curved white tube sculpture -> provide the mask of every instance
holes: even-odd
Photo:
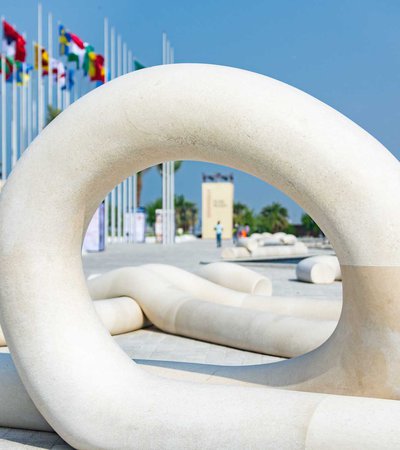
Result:
[[[268,296],[272,295],[272,284],[270,279],[249,269],[236,264],[220,262],[207,264],[202,266],[196,273],[202,277],[217,284],[234,290],[251,294]]]
[[[337,257],[329,255],[321,255],[307,258],[299,262],[296,267],[296,276],[298,280],[318,284],[329,284],[342,279],[340,265]]]
[[[292,317],[259,310],[239,309],[240,303],[235,304],[234,300],[242,300],[243,304],[248,296],[225,288],[213,289],[212,283],[174,267],[154,264],[140,267],[130,267],[117,269],[88,281],[89,293],[92,298],[127,296],[135,299],[151,322],[161,330],[171,333],[250,351],[283,357],[292,357],[311,351],[323,343],[332,333],[336,326],[336,321],[308,319],[301,317]],[[176,275],[187,278],[187,282],[200,292],[197,297],[188,289],[176,288]],[[163,273],[169,275],[174,281],[161,278]],[[255,296],[256,300],[263,300],[268,304],[269,297],[264,298]],[[223,303],[217,300],[223,299]]]
[[[149,324],[138,304],[131,298],[124,296],[120,296],[117,298],[107,297],[106,299],[98,298],[93,305],[101,321],[111,335],[116,335],[134,331],[142,328]],[[0,326],[0,347],[3,347],[7,345],[4,335]]]
[[[273,314],[291,316],[295,318],[325,320],[329,321],[333,320],[337,321],[340,315],[342,302],[338,299],[331,300],[303,297],[262,296],[246,294],[203,279],[196,275],[174,266],[161,264],[146,264],[141,267],[154,273],[180,290],[189,294],[193,297],[205,301],[228,306],[268,312]],[[100,290],[92,292],[92,288],[97,283],[89,281],[90,294],[95,298],[111,297],[119,295],[135,296],[139,285],[143,283],[141,279],[135,275],[138,268],[132,268],[128,267],[104,274],[111,280],[109,284],[112,288],[113,273],[119,273],[119,285],[118,290],[105,291],[102,287],[102,283],[99,283]],[[163,301],[153,296],[150,300],[150,305],[153,310],[157,310],[157,304]],[[250,281],[259,278],[253,271],[249,277]],[[149,292],[147,286],[143,286],[144,295],[148,296]],[[322,335],[327,337],[331,333],[327,330]],[[154,280],[154,285],[160,282],[159,278]],[[229,263],[216,263],[220,265]],[[240,271],[243,276],[245,272]]]
[[[142,310],[135,300],[126,296],[120,296],[116,298],[99,299],[94,302],[94,307],[102,322],[111,335],[117,335],[134,331],[142,328],[148,324]]]
[[[381,410],[366,412],[365,403],[372,400],[339,398],[313,394],[171,382],[142,372],[114,343],[96,315],[82,273],[80,249],[84,231],[100,201],[112,187],[132,173],[165,160],[195,159],[233,166],[269,182],[285,192],[313,216],[333,244],[343,267],[344,307],[338,327],[328,342],[309,354],[264,369],[264,381],[297,389],[398,398],[398,368],[400,364],[400,316],[397,296],[400,286],[400,173],[398,161],[375,139],[342,115],[304,93],[264,76],[229,68],[191,64],[165,66],[142,70],[111,82],[80,99],[44,129],[19,162],[5,186],[0,199],[0,319],[17,368],[28,393],[47,421],[74,447],[89,449],[157,447],[162,448],[227,448],[248,446],[282,448],[317,447],[350,415],[361,414],[360,427],[343,427],[349,434],[337,436],[338,445],[363,430],[372,441],[376,435],[361,420],[381,414]],[[384,420],[400,420],[400,404],[385,401]],[[387,440],[398,438],[397,426],[388,429]],[[365,246],[365,242],[375,239],[379,229],[379,245]],[[378,431],[386,431],[387,425],[379,416]]]

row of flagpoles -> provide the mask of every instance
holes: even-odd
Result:
[[[27,37],[25,33],[21,34],[2,17],[2,27],[3,33],[1,59],[1,178],[4,184],[20,156],[45,125],[46,104],[49,116],[54,109],[63,110],[80,97],[99,85],[124,74],[145,67],[133,57],[132,52],[113,27],[109,26],[108,18],[104,18],[104,44],[103,55],[96,53],[94,48],[58,22],[58,58],[55,58],[53,39],[53,16],[49,12],[47,18],[47,47],[43,38],[43,20],[42,5],[38,3],[37,41],[32,44],[34,59],[32,64],[27,63]],[[135,241],[134,233],[125,230],[135,230],[135,211],[137,211],[137,175],[132,174],[105,197],[105,235],[108,242]],[[163,166],[162,180],[163,216],[163,243],[170,244],[174,242],[174,162],[165,162]],[[162,40],[163,56],[163,64],[169,64],[174,62],[173,50],[165,33]],[[125,217],[134,223],[124,223]]]

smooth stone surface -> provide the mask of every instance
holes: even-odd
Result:
[[[296,271],[296,276],[298,280],[317,284],[329,284],[342,279],[341,271],[339,261],[336,256],[324,255],[322,256],[316,256],[304,259],[297,264]]]
[[[272,295],[272,285],[271,280],[266,277],[261,275],[254,271],[236,264],[220,262],[216,262],[201,266],[196,273],[202,277],[217,284],[234,290],[251,294],[268,296]]]
[[[0,319],[19,374],[32,400],[49,423],[73,446],[90,449],[142,447],[167,448],[222,448],[243,447],[302,448],[315,413],[327,395],[232,386],[216,386],[170,381],[141,371],[116,345],[96,315],[83,277],[80,250],[85,229],[98,205],[110,189],[132,173],[166,160],[198,159],[239,168],[275,185],[299,203],[319,224],[335,248],[343,269],[344,309],[337,329],[328,341],[312,353],[272,365],[275,371],[265,370],[265,381],[304,390],[398,397],[396,369],[400,362],[399,329],[386,326],[389,310],[394,320],[400,316],[397,294],[400,262],[400,174],[399,163],[382,145],[348,119],[304,93],[269,78],[236,69],[190,64],[150,68],[117,79],[81,98],[46,127],[21,158],[4,188],[0,200]],[[360,408],[361,421],[368,416],[380,400],[370,400],[370,408]],[[375,429],[365,428],[363,437],[376,432],[392,442],[379,426]],[[373,375],[368,364],[356,365],[360,358],[376,361]],[[357,288],[363,295],[347,295]],[[35,348],[47,357],[37,358]],[[363,276],[370,268],[374,277]],[[387,409],[393,418],[400,413]],[[72,368],[67,373],[59,366]],[[364,245],[375,240],[376,246]]]
[[[277,314],[266,310],[251,310],[241,306],[245,303],[248,295],[223,288],[194,275],[171,266],[155,265],[146,265],[142,267],[117,269],[88,281],[89,292],[92,299],[125,296],[134,298],[150,321],[160,329],[167,332],[241,349],[282,357],[292,357],[311,351],[323,343],[332,333],[336,327],[337,321],[307,319],[303,317],[294,317]],[[268,302],[271,297],[249,296],[255,303]],[[178,280],[184,280],[185,286],[176,287]],[[217,296],[214,291],[220,289],[224,291]],[[193,296],[193,291],[197,291],[197,296]],[[237,307],[231,305],[238,301]],[[279,301],[274,303],[279,308]],[[165,275],[164,279],[159,275]]]

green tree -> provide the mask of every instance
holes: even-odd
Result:
[[[47,125],[59,115],[62,111],[63,110],[54,107],[50,105],[48,105],[47,108],[46,125]]]
[[[174,205],[175,203],[175,212],[176,228],[182,228],[184,232],[188,232],[191,230],[193,230],[197,221],[198,211],[197,205],[193,202],[186,200],[183,195],[175,196]]]
[[[307,232],[307,234],[314,236],[319,236],[322,232],[321,230],[315,221],[308,214],[304,213],[301,218],[301,222],[304,228]]]
[[[197,221],[198,214],[198,210],[197,205],[193,202],[186,200],[183,195],[177,195],[174,202],[175,206],[175,214],[176,228],[182,228],[186,232],[194,228]],[[150,226],[154,225],[155,221],[156,213],[155,215],[156,210],[162,208],[162,200],[163,199],[159,198],[154,201],[149,203],[146,207],[147,217],[148,222]]]
[[[258,231],[267,231],[273,233],[287,230],[289,225],[288,218],[288,213],[287,209],[280,204],[275,202],[270,205],[264,207],[261,211],[257,218],[257,227]]]
[[[233,219],[234,223],[243,226],[248,225],[252,231],[255,226],[255,220],[254,211],[249,208],[248,206],[243,203],[239,202],[235,202],[233,209]]]

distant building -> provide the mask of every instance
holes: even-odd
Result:
[[[219,220],[223,227],[223,239],[228,239],[232,238],[233,220],[233,212],[234,192],[233,175],[227,176],[220,174],[214,175],[203,175],[202,192],[202,238],[209,239],[215,238],[215,232],[214,228]]]

